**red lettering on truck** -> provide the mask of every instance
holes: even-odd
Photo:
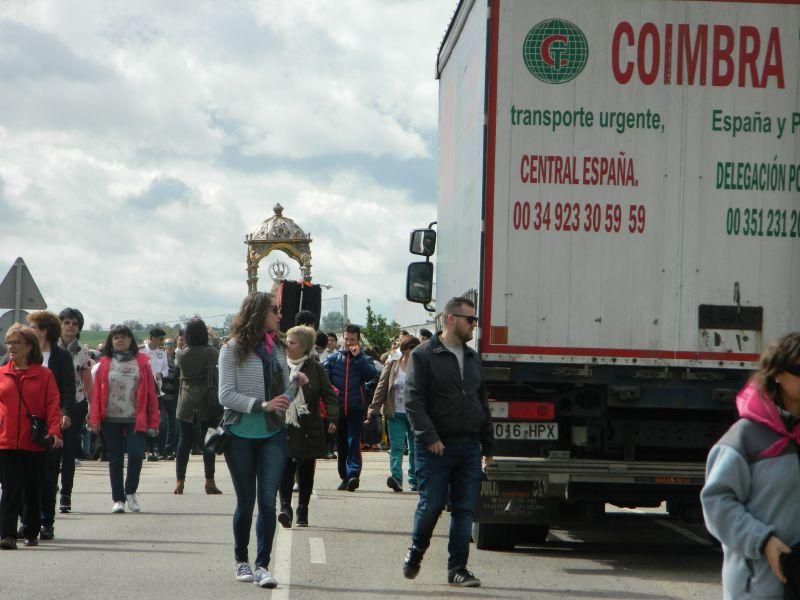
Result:
[[[736,29],[728,25],[713,25],[665,24],[662,31],[652,22],[643,23],[636,32],[631,22],[623,21],[618,24],[614,31],[611,50],[611,65],[614,78],[620,84],[628,84],[635,76],[643,85],[653,85],[659,78],[668,85],[673,83],[672,70],[677,67],[676,85],[704,85],[709,83],[715,87],[727,87],[733,85],[740,87],[766,88],[771,84],[780,89],[785,88],[779,27],[770,28],[764,46],[762,31],[751,25],[741,25]],[[711,34],[711,42],[709,46],[709,29]]]

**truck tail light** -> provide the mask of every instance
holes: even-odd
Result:
[[[491,413],[493,419],[523,421],[552,421],[555,417],[555,404],[548,402],[531,402],[517,401],[511,402],[495,401],[489,400],[489,406]]]

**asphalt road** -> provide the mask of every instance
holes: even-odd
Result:
[[[470,568],[484,583],[479,589],[448,588],[446,578],[447,515],[442,518],[417,580],[409,581],[402,577],[401,564],[409,539],[416,494],[391,492],[385,485],[389,460],[385,453],[366,453],[362,487],[354,493],[335,491],[338,480],[334,461],[318,461],[316,492],[310,505],[310,528],[285,530],[278,526],[271,568],[281,585],[271,591],[233,580],[231,517],[235,500],[224,460],[217,459],[217,482],[225,494],[211,497],[204,494],[201,456],[191,456],[185,495],[174,496],[174,462],[145,463],[140,489],[142,513],[112,514],[106,463],[86,461],[77,470],[72,514],[56,517],[56,539],[34,548],[0,552],[0,598],[33,600],[73,598],[90,599],[234,598],[267,597],[273,599],[467,598],[618,599],[655,600],[721,598],[720,574],[721,554],[706,541],[701,528],[670,519],[658,511],[617,511],[597,521],[571,524],[569,528],[551,531],[547,543],[506,552],[471,551]],[[255,536],[251,539],[251,560],[255,553]]]

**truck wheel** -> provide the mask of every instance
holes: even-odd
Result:
[[[499,524],[473,523],[473,538],[478,549],[485,550],[512,550],[516,542],[516,531],[513,525]]]

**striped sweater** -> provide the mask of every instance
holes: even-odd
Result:
[[[272,374],[272,389],[269,395],[265,393],[264,378],[262,362],[259,356],[251,352],[242,363],[238,363],[235,354],[235,340],[233,339],[222,346],[219,356],[219,398],[221,406],[237,413],[256,413],[262,411],[261,403],[283,393],[290,379],[285,347],[281,342],[277,343],[274,350],[279,370]],[[285,413],[270,412],[266,413],[270,429],[276,429],[285,426]]]

